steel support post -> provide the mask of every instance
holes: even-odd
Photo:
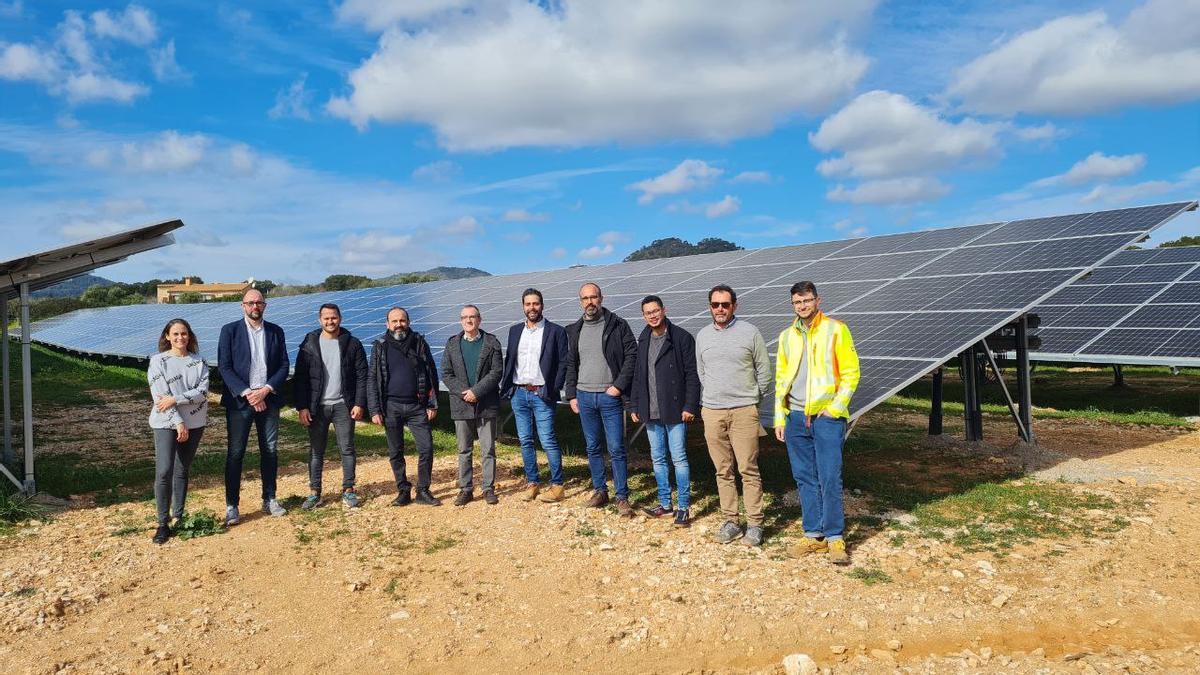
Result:
[[[21,347],[22,351],[23,422],[23,432],[25,465],[24,488],[25,494],[31,497],[36,494],[36,486],[34,476],[34,451],[31,352],[31,330],[29,313],[31,300],[28,282],[20,284]]]
[[[943,368],[939,367],[933,372],[932,381],[931,410],[929,416],[928,434],[931,436],[937,436],[943,434]]]
[[[964,413],[965,437],[968,442],[977,442],[983,440],[982,414],[980,407],[980,400],[977,356],[974,344],[961,354],[964,383]]]

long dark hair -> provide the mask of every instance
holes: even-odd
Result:
[[[180,324],[187,330],[188,336],[187,351],[192,354],[198,353],[198,342],[195,334],[190,325],[185,319],[180,318],[176,318],[169,321],[164,328],[160,336],[158,343],[158,348],[159,352],[163,352],[168,351],[171,347],[168,337],[170,330],[173,325]]]

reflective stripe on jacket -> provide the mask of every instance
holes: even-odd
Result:
[[[774,426],[784,426],[789,412],[788,396],[801,362],[802,350],[807,346],[808,367],[807,372],[805,416],[814,416],[824,412],[834,417],[849,418],[848,407],[860,377],[859,361],[849,329],[844,323],[817,312],[809,329],[798,319],[780,333],[777,345],[775,388]]]

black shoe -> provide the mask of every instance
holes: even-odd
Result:
[[[483,498],[486,503],[490,505],[495,505],[499,503],[499,500],[494,490],[485,490],[483,493]]]
[[[689,512],[687,509],[675,510],[675,515],[673,523],[674,526],[683,528],[690,527],[690,521]]]
[[[160,545],[165,543],[171,535],[170,528],[164,524],[158,526],[152,539],[152,542]]]
[[[672,510],[668,507],[664,507],[661,505],[656,505],[652,508],[644,508],[643,511],[647,517],[658,518],[672,515]]]
[[[419,504],[431,506],[439,506],[443,503],[431,493],[429,489],[418,489],[416,495],[415,502]]]
[[[473,500],[473,492],[466,490],[460,490],[454,502],[454,506],[464,506]],[[417,499],[420,500],[420,494]]]
[[[405,490],[398,493],[397,497],[391,502],[391,505],[399,507],[406,506],[412,502],[412,496],[410,491]]]

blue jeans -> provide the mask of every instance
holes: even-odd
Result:
[[[264,501],[275,498],[278,467],[277,442],[280,411],[279,407],[269,404],[264,412],[256,412],[248,406],[242,408],[226,407],[227,435],[227,453],[225,465],[225,488],[227,505],[238,506],[240,501],[241,473],[251,425],[256,428],[260,459],[260,470],[262,482],[262,497]]]
[[[671,509],[671,485],[669,479],[668,452],[674,466],[678,496],[678,510],[688,510],[690,503],[690,473],[686,448],[686,424],[682,422],[671,424],[664,424],[658,421],[646,421],[646,429],[660,504],[667,509]]]
[[[511,401],[518,433],[527,482],[534,484],[539,483],[535,439],[539,439],[546,454],[550,472],[550,482],[555,485],[563,485],[562,456],[556,438],[554,426],[555,406],[545,401],[534,392],[518,387]]]
[[[803,412],[793,411],[788,414],[785,429],[785,440],[793,477],[797,484],[802,514],[802,524],[805,535],[814,538],[823,536],[830,540],[842,539],[845,525],[843,499],[842,468],[842,449],[847,420],[818,415],[812,418],[810,426]]]
[[[611,459],[613,481],[617,500],[628,500],[626,448],[624,442],[623,403],[620,397],[613,397],[604,392],[593,392],[577,391],[577,402],[581,424],[585,439],[588,462],[594,490],[607,492],[604,456],[601,441],[602,433]]]

